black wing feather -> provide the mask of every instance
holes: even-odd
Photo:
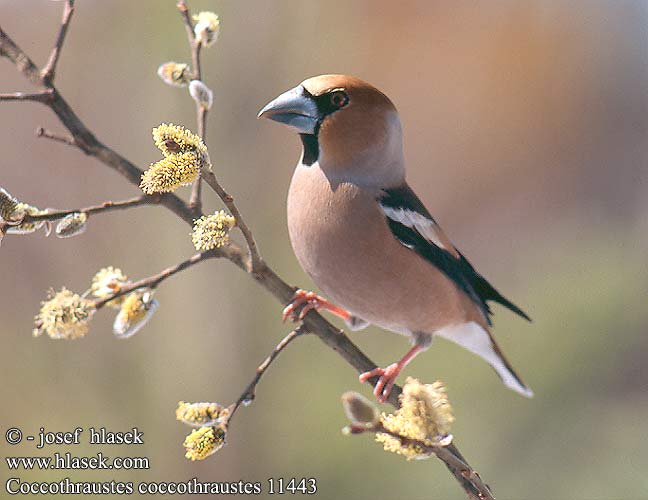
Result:
[[[509,300],[507,299],[497,290],[482,276],[477,272],[463,254],[457,250],[459,254],[462,264],[467,270],[473,278],[472,283],[478,295],[484,299],[496,302],[510,310],[528,321],[532,321],[530,317],[521,309]]]
[[[477,272],[466,258],[459,252],[459,258],[425,238],[418,231],[390,218],[386,217],[389,227],[396,238],[403,244],[430,262],[443,272],[465,292],[480,308],[490,324],[490,318],[492,312],[486,301],[493,301],[499,303],[524,318],[530,321],[529,317],[522,310],[500,294],[486,279]],[[384,206],[395,209],[403,209],[415,212],[434,222],[432,216],[409,186],[405,185],[399,188],[384,190],[384,195],[377,200]]]

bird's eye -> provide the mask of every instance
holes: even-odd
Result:
[[[347,105],[349,101],[349,97],[343,90],[338,90],[331,93],[329,98],[331,105],[338,109],[343,107]]]

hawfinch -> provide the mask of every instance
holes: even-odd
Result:
[[[308,79],[267,104],[258,115],[287,125],[297,130],[303,144],[303,153],[292,178],[287,203],[289,235],[297,259],[316,284],[336,305],[310,292],[299,290],[284,311],[284,318],[304,315],[309,309],[325,309],[343,318],[353,330],[371,324],[408,336],[414,345],[401,360],[385,368],[377,368],[361,375],[362,382],[378,376],[374,394],[384,403],[404,365],[429,346],[434,336],[443,337],[482,357],[495,370],[506,386],[530,398],[532,393],[515,372],[492,337],[489,301],[496,302],[528,320],[524,312],[504,297],[480,274],[451,242],[405,180],[401,122],[397,110],[388,97],[369,84],[357,78],[343,75],[323,75]]]

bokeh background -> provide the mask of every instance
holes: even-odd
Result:
[[[285,225],[285,199],[292,168],[299,156],[299,139],[283,127],[254,119],[262,104],[309,76],[329,72],[353,73],[375,84],[393,99],[402,114],[410,182],[455,242],[483,274],[535,318],[531,325],[496,306],[495,331],[505,352],[537,394],[530,402],[507,390],[484,362],[441,339],[406,370],[425,381],[444,380],[455,408],[457,444],[501,499],[645,499],[648,494],[648,268],[646,261],[648,246],[648,4],[642,1],[530,2],[354,1],[195,1],[190,7],[217,11],[223,21],[220,42],[204,52],[204,80],[216,93],[206,136],[218,177],[237,198],[268,262],[290,283],[312,287],[292,254]],[[112,337],[112,312],[99,312],[87,337],[72,343],[31,337],[32,319],[49,287],[84,290],[95,271],[107,265],[119,266],[132,278],[147,277],[193,253],[188,227],[164,209],[147,207],[93,217],[84,236],[63,240],[38,234],[6,237],[0,249],[0,419],[3,430],[17,424],[27,433],[95,426],[125,431],[136,425],[145,432],[145,445],[137,447],[56,447],[39,451],[26,444],[10,447],[1,439],[1,455],[40,455],[69,451],[76,455],[149,456],[150,471],[51,471],[8,473],[3,461],[0,475],[24,480],[153,481],[265,481],[270,477],[317,477],[320,499],[460,499],[464,495],[439,461],[410,462],[384,451],[367,436],[344,437],[339,395],[350,388],[368,394],[352,369],[313,337],[292,344],[262,380],[255,403],[238,413],[225,448],[200,464],[184,459],[182,442],[189,429],[173,419],[177,400],[232,402],[252,376],[256,367],[290,327],[280,322],[280,306],[229,262],[209,261],[168,281],[156,294],[162,306],[147,327],[127,342]],[[98,137],[143,168],[160,157],[150,137],[151,128],[166,120],[195,127],[194,106],[186,90],[167,87],[155,75],[160,62],[190,60],[185,34],[173,1],[79,1],[56,80],[63,95]],[[21,199],[42,207],[72,208],[138,195],[138,190],[108,168],[72,148],[33,136],[37,125],[63,132],[50,110],[34,103],[0,104],[0,185]],[[0,0],[0,23],[39,65],[46,59],[58,27],[62,4],[41,0]],[[372,328],[351,336],[380,365],[396,360],[408,347],[404,339]],[[5,59],[0,60],[0,92],[32,89]],[[206,209],[221,208],[216,198],[207,192]]]

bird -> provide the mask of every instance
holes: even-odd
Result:
[[[309,78],[277,97],[262,108],[257,117],[273,120],[296,130],[302,142],[302,154],[293,174],[287,197],[287,218],[290,241],[300,265],[327,298],[299,288],[283,312],[284,318],[301,319],[311,309],[328,311],[343,319],[353,331],[371,324],[408,337],[413,345],[400,360],[384,368],[379,367],[359,375],[361,383],[377,377],[374,393],[379,402],[386,402],[399,374],[412,359],[428,348],[435,337],[444,338],[483,358],[495,371],[507,387],[527,397],[532,397],[533,392],[516,373],[493,338],[490,302],[498,303],[530,322],[528,315],[496,290],[451,242],[439,225],[406,181],[402,125],[397,109],[388,97],[372,85],[355,76],[328,74]]]

